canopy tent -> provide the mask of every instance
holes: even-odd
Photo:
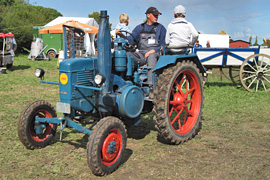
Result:
[[[5,33],[7,34],[1,33],[0,32],[0,37],[4,37],[2,38],[9,37],[14,37],[14,34],[10,33]]]
[[[95,20],[94,19],[94,18],[78,17],[64,17],[60,16],[56,18],[43,26],[45,27],[52,26],[57,24],[64,23],[64,22],[72,20],[77,21],[81,23],[86,24],[97,27],[99,27],[99,26]]]
[[[74,27],[81,28],[86,33],[98,33],[98,28],[94,26],[89,25],[78,22],[79,21],[69,20],[71,21],[67,21],[63,23],[58,24],[41,29],[39,29],[39,33],[42,34],[48,34],[48,33],[52,34],[63,33],[63,25],[73,26]]]
[[[77,22],[91,26],[91,27],[92,28],[88,27],[89,28],[92,30],[91,33],[86,33],[84,37],[84,45],[86,52],[86,54],[90,56],[95,55],[95,48],[94,44],[95,38],[95,33],[97,33],[96,28],[98,28],[99,25],[97,23],[94,19],[94,18],[76,17],[62,17],[60,16],[56,18],[48,23],[49,24],[44,25],[42,29],[48,28],[52,26],[62,24],[62,25],[60,25],[61,32],[62,31],[62,26],[65,22],[70,21],[77,21]],[[59,34],[63,34],[61,33],[63,32],[59,33]],[[85,30],[90,30],[88,29],[87,29]],[[49,32],[48,32],[49,34],[51,33]],[[75,27],[77,27],[76,25]],[[39,32],[38,30],[37,32]],[[55,35],[57,35],[56,33]]]

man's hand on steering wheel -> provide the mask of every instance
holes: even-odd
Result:
[[[131,33],[127,31],[121,30],[116,30],[116,35],[118,35],[123,38],[127,39],[127,36],[123,36],[125,35],[122,33],[126,33],[133,37],[134,41],[138,47],[139,42],[135,36]]]

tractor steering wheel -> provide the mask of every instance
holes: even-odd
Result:
[[[127,31],[121,30],[118,32],[125,33],[126,33],[133,37],[134,41],[135,41],[135,45],[131,45],[127,42],[124,46],[124,47],[122,48],[128,52],[133,52],[137,49],[139,42],[135,36],[131,33]],[[127,39],[127,36],[125,36],[124,39]],[[116,35],[116,37],[119,36],[121,35]]]

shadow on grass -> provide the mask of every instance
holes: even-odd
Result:
[[[10,69],[8,70],[10,71],[23,70],[28,69],[31,67],[29,66],[24,65],[20,65],[18,66],[14,66]]]
[[[66,143],[73,146],[77,149],[82,148],[86,149],[88,141],[89,135],[85,135],[80,139],[76,139],[75,141],[73,140],[65,140],[68,136],[69,134],[73,134],[78,133],[82,134],[82,133],[76,130],[72,129],[72,131],[70,132],[63,131],[62,134],[62,141],[60,141],[60,134],[59,130],[55,137],[53,142],[51,143],[53,144],[57,142],[64,143]]]
[[[133,153],[133,151],[132,150],[127,148],[126,150],[125,148],[125,151],[121,164],[123,164],[128,161],[128,160],[131,156]]]
[[[231,86],[238,87],[236,85],[231,82],[206,82],[204,86],[208,87],[211,86],[219,86],[217,87]]]
[[[156,131],[155,126],[155,124],[153,120],[153,116],[150,112],[150,116],[149,114],[147,114],[143,116],[140,124],[138,125],[140,126],[132,126],[127,128],[128,138],[136,139],[137,140],[145,138],[151,131]]]
[[[137,140],[144,139],[151,131],[155,131],[156,133],[157,129],[155,128],[155,124],[153,118],[153,113],[147,113],[149,114],[142,115],[142,119],[141,123],[137,126],[134,126],[126,127],[127,129],[127,137],[130,138]],[[89,136],[88,135],[84,135],[83,138],[82,138],[75,140],[70,140],[68,141],[64,139],[67,138],[68,134],[72,133],[72,134],[76,133],[80,133],[81,134],[82,133],[74,129],[72,129],[71,132],[67,132],[63,131],[62,136],[62,143],[67,143],[73,146],[77,149],[79,148],[83,148],[86,149],[87,147],[88,140]],[[175,145],[172,143],[170,143],[167,141],[162,137],[161,137],[158,132],[157,139],[158,142],[169,145]],[[202,119],[201,122],[200,122],[197,130],[196,131],[196,136],[198,132],[202,129],[202,121],[204,121],[204,117],[202,115]],[[55,138],[56,140],[58,139],[59,141],[60,134],[58,133]],[[58,141],[53,142],[54,143]],[[132,154],[131,152],[130,156]]]
[[[127,130],[127,137],[130,138],[138,140],[141,139],[145,138],[151,131],[156,131],[152,113],[148,113],[150,114],[142,115],[142,120],[139,126],[129,126],[131,127],[126,126]],[[76,148],[84,148],[86,149],[88,141],[89,136],[88,135],[84,135],[83,138],[78,139],[74,140],[66,140],[70,133],[71,134],[75,134],[80,133],[80,134],[82,133],[72,128],[70,129],[71,131],[70,132],[66,132],[65,129],[62,133],[62,143],[67,143],[75,147]],[[53,144],[57,142],[59,142],[60,136],[59,130],[54,139],[55,140],[51,143]]]

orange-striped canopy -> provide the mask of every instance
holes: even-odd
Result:
[[[98,33],[98,29],[97,27],[86,24],[81,23],[77,21],[71,20],[70,21],[66,21],[66,22],[55,25],[41,29],[39,31],[40,34],[46,34],[51,33],[49,34],[63,33],[63,25],[66,25],[75,27],[83,29],[85,33]]]

